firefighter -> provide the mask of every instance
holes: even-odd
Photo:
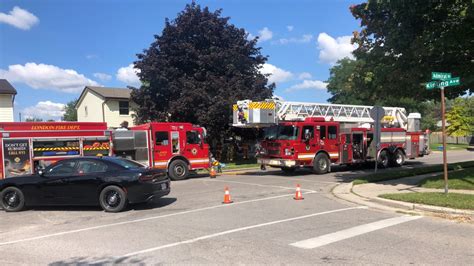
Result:
[[[120,124],[120,128],[115,129],[117,130],[122,131],[125,131],[129,129],[128,126],[128,121],[124,121]]]

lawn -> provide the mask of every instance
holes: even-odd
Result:
[[[447,144],[447,151],[454,150],[466,150],[468,146],[468,144]],[[438,147],[442,146],[442,144],[438,143],[430,143],[430,149],[433,151],[442,151],[442,149]]]
[[[468,194],[453,193],[449,193],[446,196],[444,193],[432,192],[417,192],[413,193],[408,193],[386,194],[381,195],[378,197],[394,200],[415,203],[431,205],[451,208],[460,209],[474,210],[474,195]]]
[[[474,190],[474,167],[465,169],[449,173],[448,178],[448,187],[451,189],[459,189]],[[444,176],[445,175],[441,174],[434,177],[422,181],[421,186],[427,188],[435,188],[440,189],[444,188]]]

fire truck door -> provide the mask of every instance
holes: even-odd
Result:
[[[339,148],[338,131],[338,126],[334,125],[330,125],[328,126],[327,127],[327,137],[324,141],[323,139],[325,150],[329,153],[330,159],[332,162],[337,161],[339,158]]]
[[[342,156],[341,163],[351,163],[352,161],[352,151],[353,153],[351,138],[351,134],[342,134],[341,137],[341,144],[342,142],[341,148],[341,152]]]
[[[300,147],[296,150],[300,151],[298,153],[298,160],[305,161],[303,162],[307,163],[311,162],[314,158],[318,148],[317,137],[316,135],[315,137],[315,128],[313,124],[305,125],[304,123],[303,125],[301,137]]]
[[[204,143],[203,142],[203,138],[199,131],[195,130],[186,131],[186,144],[184,154],[189,160],[191,164],[191,168],[195,168],[208,167],[209,161],[208,154],[206,154],[203,148]]]
[[[156,131],[155,134],[154,143],[154,161],[151,166],[155,168],[160,168],[164,169],[167,167],[167,163],[170,158],[171,158],[172,154],[170,138],[170,132],[168,131]]]

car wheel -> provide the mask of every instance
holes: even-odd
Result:
[[[380,166],[384,168],[387,168],[389,165],[389,159],[388,152],[385,150],[384,150],[380,152],[379,157],[377,161]]]
[[[324,174],[329,172],[330,162],[328,156],[324,153],[319,153],[315,158],[313,164],[313,169],[316,174]]]
[[[15,212],[20,211],[24,208],[25,204],[25,200],[24,196],[22,192],[19,188],[15,187],[7,187],[0,193],[1,203],[1,205],[4,210],[8,212]]]
[[[399,167],[403,165],[405,161],[405,156],[402,151],[398,149],[399,150],[396,150],[392,157],[392,165],[395,166]]]
[[[119,212],[123,210],[127,204],[127,196],[123,189],[117,186],[112,185],[105,187],[101,192],[99,198],[99,202],[104,211],[109,212]]]
[[[189,171],[187,163],[182,160],[176,160],[172,162],[171,163],[169,166],[168,172],[171,180],[182,180],[187,178],[189,173]]]
[[[296,168],[286,167],[282,167],[281,170],[286,174],[293,174],[296,170]]]

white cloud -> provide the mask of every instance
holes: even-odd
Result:
[[[19,82],[24,83],[35,89],[47,89],[70,93],[76,93],[81,92],[85,85],[100,86],[97,82],[90,79],[72,69],[63,69],[53,65],[31,63],[31,62],[24,65],[10,65],[7,70],[0,69],[0,78],[4,78],[12,82]]]
[[[266,27],[265,26],[262,30],[258,31],[259,35],[259,42],[263,42],[272,39],[273,35],[272,31],[271,31]]]
[[[141,84],[137,74],[140,71],[137,69],[135,69],[133,64],[131,64],[126,67],[122,67],[117,71],[116,76],[117,79],[131,86],[138,86]]]
[[[311,79],[312,77],[313,76],[309,73],[307,72],[303,72],[299,74],[298,79],[304,80],[305,79]]]
[[[86,57],[86,59],[90,59],[89,60],[98,58],[99,57],[95,54],[87,54]]]
[[[112,78],[112,76],[104,73],[94,73],[93,76],[101,80],[106,81],[110,81]]]
[[[49,101],[39,101],[36,105],[25,108],[21,111],[24,118],[41,118],[44,120],[50,120],[48,119],[59,120],[63,116],[65,112],[64,107],[65,109],[65,104],[60,103],[56,103]]]
[[[327,83],[317,80],[304,80],[302,83],[296,84],[287,89],[286,88],[286,92],[292,92],[302,90],[307,90],[311,89],[316,90],[325,90],[327,85]]]
[[[274,83],[272,82],[278,83],[285,82],[292,79],[294,74],[290,72],[277,67],[271,64],[267,63],[266,63],[260,68],[260,72],[263,74],[270,74],[269,78],[268,76],[268,82],[270,83]]]
[[[33,14],[24,9],[21,8],[17,6],[15,6],[9,13],[9,14],[4,13],[0,13],[0,23],[5,23],[13,26],[20,29],[24,30],[28,30],[33,26],[38,23],[39,23],[39,19]]]
[[[351,40],[352,36],[346,36],[338,37],[335,39],[329,35],[325,33],[320,33],[317,40],[318,44],[318,49],[320,49],[319,55],[319,59],[324,62],[331,64],[335,64],[338,60],[347,57],[353,59],[352,51],[356,48],[356,44],[351,44]]]
[[[286,27],[289,32],[293,31],[294,27],[295,26],[290,25],[286,26]]]
[[[275,43],[283,44],[283,45],[291,43],[308,43],[313,39],[313,35],[309,34],[305,34],[299,38],[293,38],[295,37],[289,38],[284,38],[280,39]]]

